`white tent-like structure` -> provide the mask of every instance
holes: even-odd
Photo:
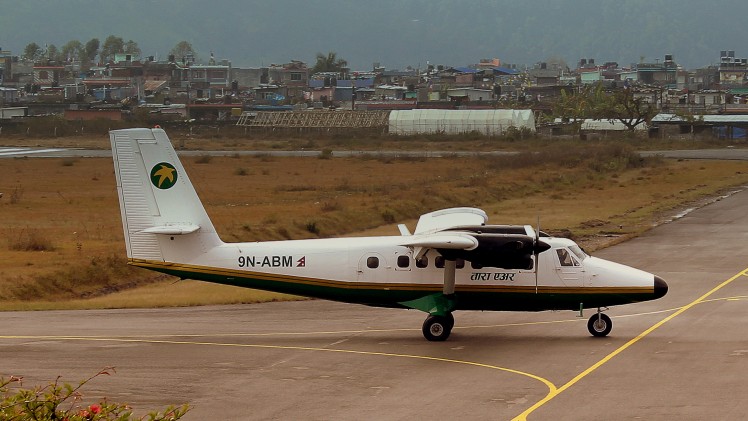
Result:
[[[390,112],[389,119],[389,134],[405,135],[439,133],[448,134],[461,134],[473,132],[477,132],[487,135],[501,135],[511,127],[518,129],[525,129],[535,132],[535,122],[534,115],[531,110],[508,110],[504,109],[488,110],[452,110],[430,109],[418,109],[414,110],[395,110]]]

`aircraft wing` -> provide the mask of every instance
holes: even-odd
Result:
[[[411,247],[416,251],[416,259],[422,256],[430,249],[435,250],[448,260],[462,259],[486,267],[498,267],[506,269],[533,269],[533,255],[548,250],[551,246],[533,236],[522,234],[489,233],[465,231],[454,231],[420,235],[404,236],[401,245]]]
[[[446,234],[436,233],[438,234],[409,236],[405,238],[401,245],[411,247],[421,247],[435,249],[452,249],[471,250],[476,248],[479,244],[477,239],[470,235],[458,233],[452,233]]]
[[[550,245],[542,241],[531,226],[486,225],[488,217],[483,210],[475,208],[451,208],[425,214],[420,217],[415,232],[411,235],[405,226],[399,226],[402,237],[401,245],[414,248],[415,258],[420,258],[430,249],[435,250],[449,261],[461,259],[472,262],[477,266],[494,267],[509,269],[532,269],[534,262],[533,256],[549,249]]]

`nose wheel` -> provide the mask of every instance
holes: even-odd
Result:
[[[590,317],[587,324],[588,329],[591,334],[596,337],[604,337],[608,335],[612,329],[612,322],[609,316],[603,313],[598,308],[598,312]]]
[[[454,325],[454,317],[450,312],[443,316],[439,315],[430,315],[425,321],[423,325],[422,331],[425,338],[430,341],[445,341],[449,336]]]

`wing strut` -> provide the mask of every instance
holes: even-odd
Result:
[[[540,216],[538,216],[537,221],[537,232],[536,230],[533,246],[534,261],[535,289],[535,293],[538,294],[538,278],[539,254],[538,250],[540,231]]]
[[[444,276],[443,295],[448,296],[454,294],[455,290],[456,266],[456,260],[445,260],[444,269]]]

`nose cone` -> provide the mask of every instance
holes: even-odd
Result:
[[[654,276],[654,299],[658,299],[666,295],[668,291],[668,285],[663,279],[658,276]]]

